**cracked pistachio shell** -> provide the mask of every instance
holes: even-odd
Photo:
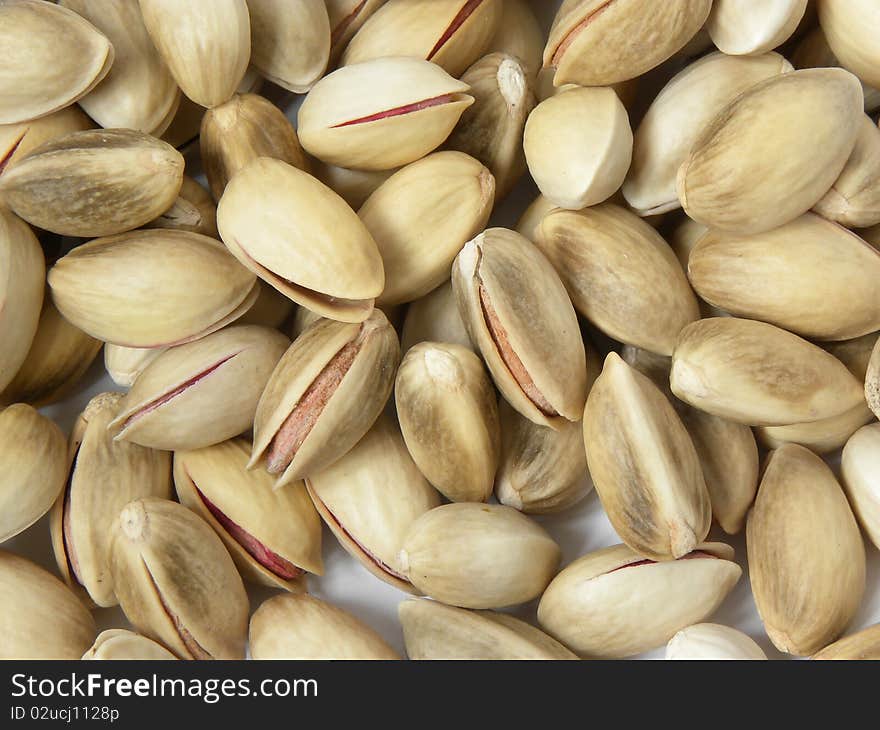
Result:
[[[610,4],[607,0],[565,0],[561,5],[553,22],[544,51],[544,66],[556,68],[554,85],[573,83],[583,86],[604,86],[637,77],[659,65],[684,47],[701,29],[710,12],[712,0],[668,0],[660,11],[650,0],[618,0]]]
[[[0,343],[0,392],[13,381],[21,366],[25,361],[38,329],[44,293],[45,261],[40,244],[30,227],[9,211],[0,206]]]
[[[170,348],[155,359],[141,372],[119,406],[119,412],[109,425],[115,439],[164,450],[193,450],[219,443],[242,433],[250,428],[262,391],[290,341],[278,331],[258,326],[243,325],[226,328],[193,342]]]
[[[750,580],[757,609],[769,638],[780,651],[801,656],[813,654],[840,636],[858,610],[865,588],[865,550],[860,531],[842,489],[829,468],[821,458],[802,446],[788,443],[768,455],[755,504],[749,515],[747,527],[747,543]]]
[[[251,55],[251,28],[246,0],[190,0],[182,6],[178,0],[139,0],[144,24],[155,46],[183,93],[197,104],[208,108],[224,103],[233,95],[246,72]]]
[[[225,103],[212,109],[207,110],[202,120],[200,138],[200,150],[203,164],[213,197],[218,202],[230,179],[248,164],[259,157],[268,157],[280,160],[308,173],[309,166],[291,123],[280,109],[263,97],[256,94],[237,94]]]
[[[323,571],[321,552],[321,522],[303,483],[297,483],[284,490],[272,490],[273,478],[262,470],[247,471],[247,465],[250,453],[250,443],[243,439],[234,439],[194,451],[177,451],[174,456],[174,482],[179,500],[206,521],[222,539],[243,576],[252,581],[275,588],[296,591],[306,590],[305,572],[321,575]]]
[[[491,495],[500,453],[500,433],[496,392],[480,358],[470,350],[460,346],[425,341],[411,348],[403,359],[398,370],[395,386],[396,409],[407,448],[423,474],[445,496],[453,502],[484,502]]]
[[[680,399],[701,410],[747,425],[783,425],[816,421],[840,415],[860,404],[863,397],[859,383],[841,362],[824,350],[791,333],[766,323],[731,317],[720,317],[700,320],[685,327],[680,334],[673,355],[670,382],[672,392]]]
[[[662,646],[681,629],[704,620],[713,614],[740,578],[742,570],[733,560],[734,550],[724,543],[702,543],[689,555],[674,561],[656,562],[646,561],[625,545],[617,545],[589,553],[570,564],[553,580],[542,596],[538,609],[538,620],[543,629],[583,657],[602,658],[621,658]]]
[[[218,234],[216,222],[216,207],[210,193],[200,184],[196,180],[184,175],[182,186],[177,198],[171,206],[158,217],[144,226],[146,228],[155,228],[181,230],[204,235],[213,238],[218,238]]]
[[[637,346],[662,355],[670,355],[680,330],[700,317],[699,306],[681,266],[666,241],[649,224],[625,209],[610,202],[580,211],[554,210],[544,216],[534,242],[551,262],[562,280],[577,311],[601,331],[618,341]]]
[[[763,0],[758,4],[745,0],[714,0],[706,26],[708,32],[715,46],[726,54],[734,56],[759,54],[772,50],[785,42],[796,30],[807,9],[808,0]]]
[[[74,132],[92,129],[95,125],[77,106],[73,105],[41,118],[24,122],[0,126],[0,174],[9,169],[19,160],[25,157],[34,149],[47,142]]]
[[[623,183],[631,162],[633,146],[633,136],[626,110],[615,92],[609,88],[578,88],[568,90],[544,100],[532,110],[525,125],[523,143],[528,169],[542,194],[561,208],[576,210],[602,202],[614,194]]]
[[[436,148],[447,138],[466,108],[473,103],[466,84],[453,78],[437,65],[417,58],[400,56],[379,58],[339,69],[320,80],[307,95],[299,110],[297,127],[301,143],[306,150],[326,163],[363,170],[384,170],[401,166],[419,159]]]
[[[880,89],[880,14],[874,0],[848,0],[844,3],[837,0],[817,0],[817,7],[820,24],[831,50],[844,67],[857,74],[865,83]]]
[[[853,634],[846,636],[827,646],[811,657],[815,660],[880,660],[880,624],[875,624]]]
[[[123,508],[112,530],[111,545],[111,569],[119,601],[127,619],[142,635],[161,643],[181,659],[244,659],[249,609],[248,596],[232,559],[220,539],[205,521],[185,507],[175,502],[151,497],[134,501]]]
[[[306,482],[310,496],[321,516],[345,550],[377,578],[408,593],[418,593],[403,573],[400,563],[400,551],[406,534],[415,520],[441,503],[439,494],[422,475],[407,449],[399,429],[390,418],[380,417],[358,444],[329,467],[308,477]]]
[[[499,52],[519,59],[530,81],[534,83],[543,61],[544,32],[529,4],[526,0],[503,0],[501,21],[487,49],[487,53]]]
[[[397,171],[397,169],[372,171],[350,169],[324,163],[319,160],[312,160],[312,165],[315,176],[340,196],[354,210],[358,210],[375,190]]]
[[[149,348],[133,348],[115,345],[108,343],[104,345],[104,355],[105,369],[115,384],[129,389],[140,374],[151,362],[168,349],[163,347]]]
[[[259,294],[252,308],[237,321],[238,324],[253,324],[280,330],[296,306],[291,300],[263,281],[259,281]]]
[[[455,77],[459,77],[468,67],[486,52],[501,22],[503,0],[387,0],[361,27],[348,44],[342,57],[341,64],[347,66],[386,56],[411,56],[433,62]]]
[[[444,603],[465,608],[496,608],[528,602],[541,594],[557,570],[561,556],[560,548],[549,534],[534,521],[507,506],[475,503],[456,503],[439,506],[424,514],[413,523],[404,541],[400,561],[403,571],[418,590]]]
[[[94,337],[123,346],[140,348],[169,346],[200,338],[229,324],[250,308],[258,295],[255,277],[240,265],[221,243],[208,237],[183,231],[156,229],[133,232],[95,240],[75,248],[49,270],[48,281],[56,307],[67,320]]]
[[[259,402],[254,421],[254,440],[250,469],[262,462],[270,474],[277,475],[276,488],[324,469],[346,453],[364,436],[382,412],[393,388],[394,378],[400,355],[396,332],[380,310],[375,310],[365,322],[356,324],[320,319],[308,327],[285,352],[272,373]]]
[[[327,69],[331,45],[331,32],[327,9],[324,0],[298,0],[292,3],[287,0],[247,0],[251,29],[251,51],[250,62],[265,78],[287,90],[297,93],[306,93]]]
[[[412,347],[422,342],[438,342],[457,345],[476,351],[470,339],[458,309],[451,281],[447,282],[424,296],[410,303],[404,321],[401,340],[401,349],[404,354]]]
[[[860,428],[846,441],[841,458],[841,468],[842,482],[851,506],[864,532],[875,546],[880,546],[880,467],[880,423],[871,423]]]
[[[791,71],[793,66],[783,57],[773,52],[751,57],[734,57],[716,51],[691,63],[669,81],[654,100],[634,133],[633,160],[622,189],[627,202],[639,215],[646,216],[677,209],[680,205],[676,189],[676,173],[701,133],[719,112],[740,94],[755,84],[773,76]]]
[[[462,152],[445,151],[431,154],[406,166],[394,174],[372,194],[358,211],[358,215],[375,241],[383,260],[385,275],[385,288],[376,300],[381,307],[415,300],[431,291],[448,279],[452,262],[467,241],[484,229],[492,210],[495,197],[495,181],[493,175],[481,162]]]
[[[178,196],[183,180],[184,160],[180,153],[166,143],[142,133],[130,130],[114,129],[75,132],[48,142],[35,149],[0,177],[0,196],[11,209],[34,226],[62,235],[89,237],[113,235],[142,226],[157,217],[170,207]]]
[[[408,657],[413,660],[576,660],[577,656],[551,637],[527,623],[506,614],[490,611],[474,611],[448,606],[436,601],[411,598],[399,604],[398,610]]]
[[[737,316],[762,320],[805,337],[823,340],[851,339],[880,329],[880,294],[875,283],[880,276],[880,253],[846,228],[811,213],[806,213],[793,221],[765,233],[737,235],[714,229],[701,237],[688,258],[688,275],[694,288],[702,299]]]
[[[30,561],[5,551],[0,551],[0,602],[4,609],[0,614],[0,659],[78,659],[91,645],[97,633],[94,618],[69,588],[53,575]]]
[[[766,655],[759,645],[750,637],[742,632],[727,626],[709,623],[699,623],[680,630],[668,643],[666,649],[666,659],[671,660],[767,660]]]
[[[347,611],[307,594],[283,594],[264,601],[251,617],[249,633],[250,652],[253,659],[260,660],[396,660],[401,659],[378,633]]]
[[[242,264],[287,297],[325,317],[348,322],[361,322],[370,316],[375,298],[381,294],[385,280],[381,256],[372,237],[362,222],[340,197],[312,176],[282,161],[263,157],[250,162],[227,185],[217,211],[218,228],[224,243]]]
[[[523,138],[525,123],[536,102],[531,82],[523,65],[517,58],[500,53],[494,53],[484,57],[472,66],[462,75],[461,80],[469,85],[475,103],[465,111],[446,143],[447,147],[470,155],[484,164],[491,172],[495,180],[497,200],[504,199],[527,170],[523,146]]]
[[[501,394],[516,410],[537,424],[553,427],[560,425],[562,420],[580,421],[587,393],[587,372],[585,351],[575,312],[562,281],[547,258],[526,239],[515,232],[501,228],[490,228],[466,244],[453,265],[452,280],[456,300],[471,341],[478,347]]]
[[[100,84],[78,101],[84,111],[103,128],[126,128],[159,135],[170,122],[177,110],[180,99],[179,88],[148,35],[137,0],[120,0],[110,3],[100,0],[61,0],[61,4],[86,19],[105,35],[113,45],[115,56],[109,72]]]
[[[64,486],[66,466],[66,451],[64,435],[53,421],[41,415],[29,405],[15,404],[0,411],[0,544],[25,530],[46,514]]]
[[[69,106],[87,94],[105,77],[114,61],[114,50],[109,40],[89,22],[70,10],[42,0],[8,0],[0,6],[0,45],[4,50],[4,60],[0,72],[0,124],[12,124],[42,117]]]
[[[851,155],[834,185],[812,209],[824,217],[852,228],[866,228],[880,223],[880,129],[871,117],[863,116],[860,125],[856,142]]]
[[[93,644],[82,657],[83,660],[176,660],[177,657],[158,643],[146,637],[134,632],[122,629],[110,629],[100,633]]]
[[[351,39],[368,19],[384,4],[387,0],[325,0],[329,21],[331,41],[330,58],[330,66],[334,65],[340,57]]]
[[[603,370],[590,392],[584,415],[583,432],[589,470],[602,504],[613,526],[624,542],[641,555],[653,560],[667,560],[679,558],[693,551],[708,533],[712,517],[710,500],[699,459],[690,436],[668,399],[647,377],[625,363],[617,354],[612,352],[607,356]]]
[[[832,186],[841,173],[854,147],[862,117],[863,93],[857,78],[845,70],[824,68],[800,70],[774,76],[753,86],[729,103],[703,130],[679,169],[676,182],[679,199],[690,217],[711,227],[739,234],[761,233],[790,222],[812,208]],[[824,144],[816,146],[816,139],[826,140]]]
[[[501,429],[501,455],[495,481],[495,494],[499,502],[528,514],[547,514],[559,512],[573,506],[586,496],[594,486],[588,472],[583,440],[583,431],[581,422],[566,422],[558,430],[538,425],[516,412],[506,401],[502,400],[499,409]]]
[[[118,604],[110,571],[110,532],[122,508],[131,501],[143,497],[171,498],[171,454],[128,443],[114,441],[107,428],[118,412],[123,395],[119,393],[102,393],[91,399],[73,426],[68,448],[69,475],[65,487],[55,502],[50,519],[50,532],[54,554],[62,578],[74,589],[83,589],[95,605],[103,608]]]

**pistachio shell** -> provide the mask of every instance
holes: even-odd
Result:
[[[51,514],[50,531],[55,558],[62,577],[70,587],[84,589],[95,604],[103,608],[118,604],[110,571],[110,532],[122,508],[132,500],[143,497],[171,498],[171,463],[170,454],[123,442],[114,442],[106,427],[117,414],[123,396],[119,393],[101,393],[90,400],[73,427],[68,450],[69,474],[66,485],[56,501]]]
[[[397,171],[397,169],[372,171],[362,170],[356,170],[330,165],[317,160],[313,161],[314,175],[335,192],[354,210],[359,209],[375,190]]]
[[[229,183],[218,206],[217,217],[218,227],[223,241],[242,264],[294,301],[310,308],[323,316],[353,322],[364,321],[370,314],[374,299],[380,294],[385,283],[381,257],[373,239],[357,215],[332,191],[313,177],[279,160],[259,158],[246,165]]]
[[[538,524],[510,507],[475,503],[457,503],[439,506],[424,514],[413,523],[404,541],[400,557],[402,569],[416,588],[428,595],[447,604],[468,608],[495,608],[527,602],[541,594],[557,570],[561,555],[559,546]]]
[[[831,644],[812,656],[813,660],[880,660],[880,625],[875,624],[853,634],[846,636]]]
[[[515,230],[533,243],[537,241],[540,231],[540,226],[545,216],[558,207],[555,204],[540,193],[528,206],[522,214],[517,222]]]
[[[139,0],[144,23],[152,40],[184,94],[197,104],[208,108],[224,103],[234,94],[246,71],[251,54],[251,28],[246,0],[191,0],[182,6],[177,0]]]
[[[201,121],[206,109],[181,94],[179,107],[165,131],[161,134],[161,139],[179,149],[185,149],[199,138]]]
[[[427,341],[459,345],[474,351],[474,346],[469,337],[463,321],[458,310],[451,281],[447,282],[420,298],[409,304],[403,326],[401,341],[401,350],[405,353],[416,344]]]
[[[194,451],[177,451],[174,457],[174,482],[179,500],[206,521],[222,539],[243,576],[253,581],[275,588],[296,591],[305,590],[305,571],[319,575],[324,571],[321,556],[321,522],[303,484],[298,483],[285,490],[272,490],[273,479],[263,471],[247,471],[246,467],[250,453],[250,443],[242,439],[235,439]]]
[[[68,106],[84,96],[104,78],[114,61],[114,50],[109,40],[92,25],[71,10],[40,0],[9,0],[0,6],[0,45],[4,50],[4,62],[0,71],[0,124],[13,124],[44,116]]]
[[[855,73],[866,83],[876,88],[880,87],[880,16],[877,12],[876,4],[870,0],[852,0],[842,3],[835,0],[819,0],[816,4],[820,23],[831,49],[842,65]]]
[[[819,454],[827,454],[838,451],[846,442],[848,438],[862,426],[874,419],[874,415],[864,402],[839,415],[818,421],[780,426],[763,426],[755,429],[760,442],[765,448],[772,449],[778,448],[786,443],[796,443],[806,447]]]
[[[862,395],[858,382],[841,362],[820,348],[791,333],[769,324],[731,317],[702,319],[685,327],[680,334],[673,356],[670,382],[672,391],[677,397],[702,410],[747,425],[782,425],[815,421],[840,415],[861,403]]]
[[[378,10],[387,0],[325,0],[331,33],[331,45],[330,56],[331,64],[335,64],[351,39],[376,10]]]
[[[358,444],[330,466],[306,478],[309,493],[319,513],[345,550],[359,561],[368,571],[381,580],[409,593],[417,592],[403,573],[400,563],[400,551],[407,532],[415,520],[441,503],[439,495],[422,475],[409,453],[398,428],[390,418],[380,417]]]
[[[100,633],[93,644],[82,657],[83,660],[175,660],[178,658],[155,641],[131,631],[120,629],[110,629]]]
[[[261,604],[251,617],[249,633],[251,657],[258,660],[285,659],[311,660],[318,659],[349,660],[394,660],[400,658],[378,633],[344,610],[306,594],[287,594],[273,597]]]
[[[253,306],[236,323],[241,324],[252,324],[271,328],[280,329],[293,311],[296,305],[289,299],[265,282],[259,280],[259,295]]]
[[[587,394],[586,359],[575,313],[562,282],[549,261],[521,235],[503,228],[490,228],[465,245],[453,266],[452,280],[456,299],[470,338],[479,349],[501,394],[520,413],[538,424],[552,427],[564,419],[575,422],[580,419]]]
[[[115,129],[75,132],[48,142],[35,149],[0,177],[0,195],[14,212],[35,226],[63,235],[86,237],[113,235],[144,225],[168,209],[176,198],[182,185],[184,161],[180,153],[169,145],[145,134],[129,130]]]
[[[397,167],[419,159],[436,148],[447,138],[465,109],[473,103],[466,84],[455,79],[433,63],[412,57],[378,58],[342,68],[326,76],[312,88],[299,110],[297,127],[303,148],[324,162],[344,167],[368,170],[382,170]]]
[[[767,660],[766,655],[757,643],[747,635],[735,629],[717,624],[699,623],[680,630],[669,642],[666,649],[666,659],[677,660]]]
[[[733,560],[733,549],[721,543],[701,543],[693,553],[674,561],[658,562],[646,561],[625,545],[616,545],[587,554],[566,567],[552,582],[542,597],[538,609],[538,621],[546,631],[581,656],[599,658],[618,658],[632,655],[663,645],[682,628],[704,620],[713,614],[741,576],[742,570]]]
[[[875,546],[880,546],[880,480],[878,480],[878,445],[880,445],[880,423],[871,423],[860,428],[846,441],[841,458],[841,470],[842,482],[851,506],[863,530]]]
[[[5,609],[0,614],[0,656],[4,659],[78,659],[88,649],[97,632],[92,615],[70,590],[57,578],[28,560],[0,550],[0,601]]]
[[[267,328],[246,325],[227,328],[196,341],[168,349],[148,365],[138,377],[120,405],[118,413],[109,425],[115,439],[166,450],[193,450],[219,443],[242,433],[250,427],[263,389],[290,340],[280,333]]]
[[[467,241],[484,228],[493,207],[495,188],[494,177],[486,167],[474,158],[460,152],[447,151],[432,154],[399,170],[378,188],[359,209],[358,215],[375,241],[382,257],[385,273],[385,287],[377,301],[380,305],[392,305],[414,300],[434,289],[448,278],[452,262]]]
[[[291,340],[296,340],[310,325],[319,320],[326,319],[304,307],[295,305],[295,309],[292,316],[290,317],[289,322],[283,331],[287,333]]]
[[[210,194],[203,186],[193,179],[185,175],[178,197],[172,205],[158,217],[144,226],[146,228],[157,228],[187,231],[200,234],[214,238],[218,238],[218,234],[216,222],[216,207]]]
[[[754,507],[748,518],[747,542],[750,579],[757,608],[769,637],[780,651],[798,655],[810,655],[836,639],[845,629],[859,607],[865,588],[865,551],[860,532],[842,490],[827,465],[816,455],[799,445],[787,444],[769,454]]]
[[[600,203],[610,197],[623,183],[632,159],[633,137],[626,110],[614,91],[608,88],[574,88],[542,101],[531,113],[524,128],[524,150],[529,170],[542,194],[560,207],[575,210]]]
[[[690,217],[709,226],[738,234],[760,233],[790,222],[813,207],[837,180],[853,149],[861,120],[863,97],[857,78],[842,69],[806,69],[772,77],[753,86],[728,104],[701,133],[678,172],[677,188],[680,201]],[[816,139],[828,140],[825,144],[815,146]],[[811,149],[811,154],[801,154],[803,149]]]
[[[108,343],[104,346],[104,353],[105,369],[115,384],[129,389],[140,374],[147,366],[167,349],[162,347],[150,348],[133,348],[115,345]]]
[[[276,488],[324,469],[346,453],[363,437],[381,413],[393,388],[394,376],[399,359],[399,345],[395,331],[381,310],[375,310],[365,323],[351,324],[322,319],[312,324],[290,346],[276,366],[260,399],[254,422],[254,441],[250,469],[263,460],[269,473],[277,475]]]
[[[796,30],[807,9],[807,0],[764,0],[756,5],[748,0],[715,0],[706,25],[709,35],[716,46],[726,54],[733,55],[759,54],[773,49],[785,42]]]
[[[221,540],[205,522],[188,509],[174,502],[155,498],[145,498],[125,505],[112,531],[111,546],[111,569],[121,607],[134,627],[145,636],[161,643],[181,659],[244,659],[249,607],[247,593],[233,562]]]
[[[544,32],[529,4],[526,0],[503,0],[501,19],[498,28],[489,44],[488,53],[500,52],[516,58],[521,62],[529,78],[533,83],[542,65],[544,41]]]
[[[408,600],[399,604],[398,611],[404,635],[408,657],[413,660],[453,659],[458,660],[576,660],[577,656],[538,629],[509,615],[490,611],[471,611],[428,600]]]
[[[870,228],[859,231],[859,233],[863,239],[871,245],[880,250],[880,224],[879,224]]]
[[[49,272],[48,279],[55,305],[64,317],[79,328],[98,339],[129,347],[157,347],[183,343],[206,335],[233,321],[250,308],[258,294],[255,277],[240,265],[219,242],[202,235],[187,232],[155,229],[135,232],[99,239],[77,247],[57,262]]]
[[[9,169],[19,160],[25,157],[34,149],[45,143],[73,132],[92,129],[95,125],[78,107],[74,105],[35,120],[0,126],[0,174]]]

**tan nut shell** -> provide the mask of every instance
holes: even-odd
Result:
[[[200,183],[185,175],[178,197],[172,205],[158,217],[144,226],[146,228],[156,228],[189,231],[214,238],[219,238],[216,223],[216,206],[209,192]]]
[[[152,348],[131,348],[107,343],[104,347],[104,355],[105,369],[114,383],[125,388],[130,388],[140,374],[147,366],[167,349],[162,347]]]
[[[373,13],[384,4],[387,0],[324,0],[329,18],[331,41],[330,60],[332,66],[338,60],[352,38]]]
[[[489,45],[487,53],[500,52],[517,58],[523,66],[530,80],[534,82],[542,65],[544,42],[544,32],[527,0],[502,0],[502,14],[499,26]]]
[[[148,660],[157,661],[178,659],[174,655],[158,643],[146,637],[131,631],[120,629],[110,629],[100,633],[93,644],[82,657],[83,660]]]
[[[825,34],[829,46],[842,65],[857,74],[865,83],[880,89],[880,15],[875,4],[870,0],[852,0],[842,3],[836,0],[818,0],[817,7],[820,24]]]
[[[45,143],[73,132],[82,131],[94,128],[94,123],[82,112],[78,106],[74,105],[35,120],[0,126],[0,174],[9,169],[19,160],[25,157],[34,149]]]
[[[747,542],[750,579],[756,605],[770,639],[780,651],[798,655],[811,655],[840,636],[858,610],[865,588],[865,549],[858,527],[842,490],[828,466],[812,452],[796,444],[787,444],[769,454],[754,507],[750,513],[747,526]]]
[[[875,546],[880,546],[880,485],[878,463],[880,440],[880,423],[871,423],[860,428],[846,441],[841,458],[841,470],[842,482],[851,506],[863,530]]]
[[[680,630],[667,644],[666,653],[666,660],[767,660],[765,653],[751,637],[731,627],[709,623],[699,623]]]
[[[557,206],[540,193],[528,206],[522,214],[517,222],[515,230],[533,243],[537,241],[540,231],[540,226],[544,217],[552,211],[557,209]]]
[[[862,630],[844,637],[826,647],[811,657],[815,660],[880,660],[880,625],[875,624]]]
[[[237,321],[238,324],[252,324],[280,330],[297,305],[268,284],[260,279],[259,284],[259,294],[252,308]]]
[[[326,185],[339,195],[354,210],[358,210],[375,190],[397,171],[397,169],[372,171],[350,169],[327,164],[317,160],[312,160],[313,174]]]
[[[769,51],[785,42],[796,30],[807,8],[808,0],[763,0],[758,4],[745,0],[715,0],[706,25],[709,34],[716,47],[728,55],[754,55]]]
[[[475,352],[475,347],[471,342],[457,306],[451,280],[424,296],[410,303],[404,320],[401,339],[401,349],[404,354],[417,343],[428,341],[459,345]]]

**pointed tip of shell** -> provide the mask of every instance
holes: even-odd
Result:
[[[693,529],[686,525],[670,525],[670,551],[673,558],[678,559],[694,551],[698,545],[699,541]]]

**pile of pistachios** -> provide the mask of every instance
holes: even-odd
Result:
[[[709,621],[748,569],[752,595],[768,639],[782,653],[819,658],[880,658],[880,624],[855,632],[866,589],[866,542],[880,544],[880,3],[874,0],[564,0],[549,27],[548,3],[498,0],[0,0],[0,496],[0,542],[47,525],[56,574],[12,551],[0,549],[0,658],[169,659],[397,659],[398,653],[368,621],[313,595],[322,582],[322,529],[373,577],[401,591],[398,620],[410,659],[560,659],[629,657],[666,645],[668,658],[767,658],[756,637]],[[602,510],[621,541],[562,564],[562,551],[544,516],[572,509],[594,489],[593,510]],[[103,348],[103,365],[119,390],[93,396],[67,436],[42,408],[82,394]],[[93,610],[119,605],[129,624],[98,633]],[[746,556],[708,535],[745,533]],[[534,184],[540,193],[528,207],[511,208]],[[247,583],[276,591],[259,605]]]

